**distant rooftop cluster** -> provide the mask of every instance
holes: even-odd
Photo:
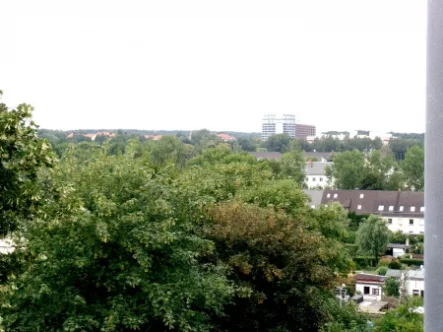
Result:
[[[80,134],[80,136],[84,136],[84,137],[88,138],[93,141],[97,138],[95,137],[101,136],[114,137],[116,134],[112,132],[107,131],[103,131],[103,132],[92,133],[86,134]],[[69,133],[71,134],[67,135],[67,138],[72,138],[79,135],[73,133]]]

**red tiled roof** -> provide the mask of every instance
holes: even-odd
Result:
[[[215,135],[224,141],[231,141],[236,140],[236,138],[227,134],[220,133],[220,134]]]
[[[161,139],[162,137],[162,135],[145,135],[144,137],[147,139],[151,139],[155,141]]]

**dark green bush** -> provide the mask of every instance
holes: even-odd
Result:
[[[413,266],[412,265],[416,266],[420,266],[424,264],[424,261],[419,259],[400,259],[400,263],[405,264],[409,266]]]

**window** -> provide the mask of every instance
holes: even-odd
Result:
[[[377,288],[373,288],[372,291],[372,295],[374,295],[378,296],[379,294],[379,289]]]
[[[314,178],[313,176],[312,181],[315,182],[316,180],[315,176]]]
[[[400,212],[403,212],[404,210],[404,206],[400,206],[399,209]]]
[[[379,205],[378,210],[379,211],[383,211],[384,210],[384,206],[383,205]]]
[[[415,289],[413,291],[413,296],[419,296],[420,294],[419,290]]]
[[[422,206],[420,209],[420,212],[424,212],[425,210],[424,206],[423,208]]]
[[[361,210],[362,206],[360,205],[358,205],[357,208],[359,210]]]
[[[360,194],[360,199],[363,199],[364,198],[364,194]]]
[[[413,206],[411,207],[410,208],[410,212],[415,212],[415,207]]]
[[[392,219],[388,219],[388,224],[392,224]]]
[[[335,195],[334,193],[334,198],[337,198],[338,196],[337,192]]]
[[[323,182],[323,178],[321,176],[319,179],[320,182]]]
[[[409,219],[409,225],[414,225],[414,220],[413,219]]]
[[[366,286],[364,286],[364,293],[365,295],[369,295],[370,293],[370,287]]]
[[[305,180],[306,180],[307,183],[309,180],[309,178],[307,176]]]
[[[330,198],[330,193],[328,193],[327,196],[327,198]]]
[[[389,211],[393,211],[394,210],[394,206],[389,206]]]

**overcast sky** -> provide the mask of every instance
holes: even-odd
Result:
[[[301,123],[316,124],[319,131],[360,129],[411,132],[424,132],[425,97],[426,0],[330,0],[252,1],[232,0],[129,1],[96,1],[10,1],[1,5],[0,37],[0,87],[4,92],[3,101],[11,107],[25,101],[35,107],[35,120],[42,128],[61,129],[93,128],[182,129],[207,128],[211,130],[260,131],[262,115],[266,113],[293,113]]]

